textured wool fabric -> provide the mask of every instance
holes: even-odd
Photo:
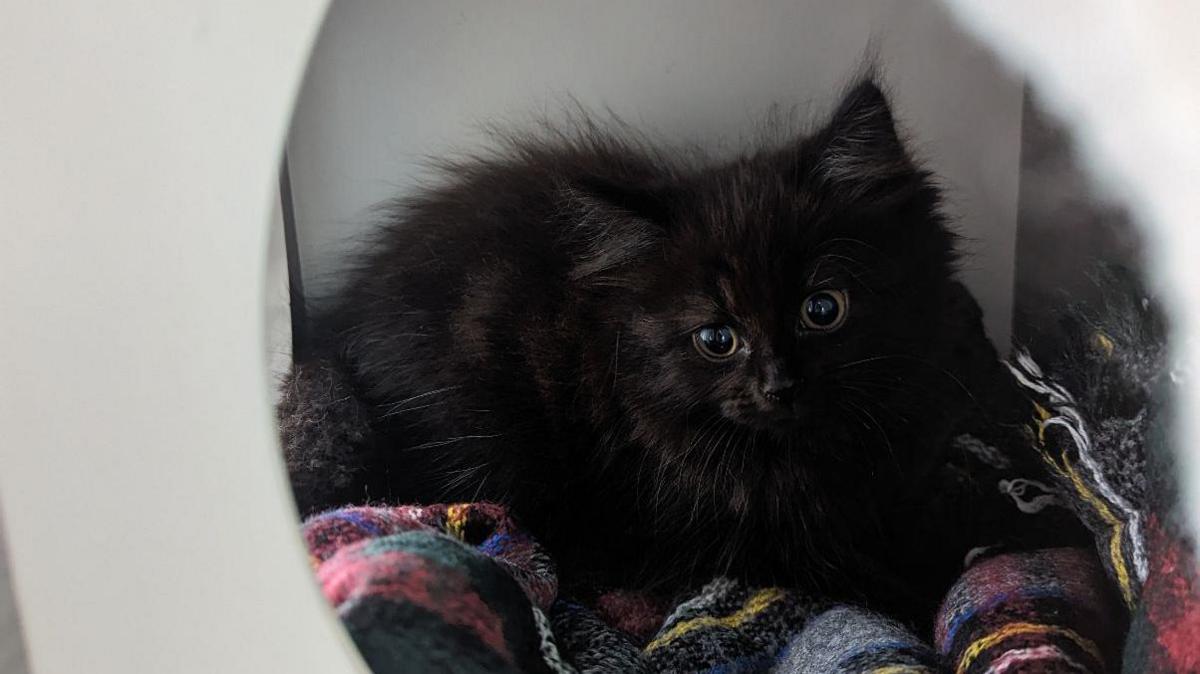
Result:
[[[896,674],[912,674],[941,671],[940,660],[930,647],[902,625],[864,609],[847,606],[835,606],[811,618],[800,633],[789,643],[774,671],[780,674],[804,674],[808,673],[849,674],[861,672],[872,672]]]
[[[558,597],[553,567],[535,543],[516,528],[499,505],[474,504],[449,506],[350,508],[310,518],[304,530],[323,590],[375,672],[423,671],[413,663],[439,671],[661,672],[905,672],[1114,671],[1124,614],[1118,591],[1088,548],[1068,548],[979,556],[951,590],[936,621],[936,652],[911,632],[884,617],[859,608],[833,605],[780,588],[749,587],[729,579],[717,579],[677,604],[648,643],[617,626],[639,625],[653,615],[657,602],[626,591],[600,595],[588,605]],[[1142,617],[1147,626],[1140,648],[1125,655],[1141,664],[1195,662],[1196,607],[1179,599],[1196,588],[1189,560],[1167,551],[1157,561],[1145,595],[1166,597]],[[1186,667],[1137,667],[1127,671],[1190,671]]]
[[[1147,462],[1151,457],[1146,437],[1163,423],[1164,398],[1170,381],[1165,325],[1155,303],[1131,274],[1115,268],[1099,268],[1094,278],[1099,299],[1095,306],[1076,304],[1066,312],[1061,351],[1049,357],[1045,370],[1026,352],[1019,350],[1009,368],[1030,399],[1029,425],[1035,448],[1047,465],[1065,502],[1093,534],[1099,557],[1116,584],[1128,608],[1135,606],[1149,567],[1145,528],[1152,500],[1158,504],[1171,492],[1170,478],[1153,480]]]
[[[717,579],[676,605],[647,644],[638,634],[660,609],[658,600],[625,591],[602,593],[587,606],[557,596],[553,565],[537,544],[515,526],[503,507],[491,504],[346,508],[311,517],[303,529],[322,588],[375,672],[419,671],[426,667],[441,671],[662,672],[853,672],[937,672],[938,656],[911,633],[887,618],[854,607],[835,606],[779,588],[753,588],[729,579]],[[1102,577],[1094,562],[1087,568],[1087,555],[1076,551],[1066,557],[1053,551],[985,560],[968,572],[947,601],[938,632],[945,653],[954,661],[961,641],[1019,613],[1024,621],[1042,620],[1040,614],[1095,616],[1104,614],[1089,591],[1089,577]],[[1011,652],[989,648],[973,656],[970,672]],[[1047,652],[1026,650],[1024,657],[1047,660]],[[973,609],[981,603],[994,611],[981,613]],[[1032,647],[1062,647],[1050,640]],[[990,602],[998,595],[1006,600],[1001,606]]]
[[[1135,609],[1125,648],[1125,672],[1200,672],[1200,560],[1195,541],[1181,521],[1171,454],[1166,451],[1165,434],[1159,425],[1150,432],[1148,514],[1146,519],[1145,536],[1149,567],[1146,580],[1141,587],[1141,598]]]
[[[1148,548],[1151,564],[1142,593],[1142,600],[1135,611],[1125,648],[1125,672],[1200,672],[1200,574],[1194,545],[1184,537],[1172,534],[1163,522],[1153,515],[1147,524],[1149,538]]]
[[[935,637],[936,648],[955,674],[1010,671],[1062,671],[1105,672],[1117,661],[1124,619],[1122,607],[1094,556],[1087,549],[1063,548],[1004,554],[979,561],[965,572],[948,594],[939,613]]]
[[[355,503],[371,498],[370,494],[353,493],[351,486],[356,483],[356,475],[364,469],[362,459],[353,448],[360,446],[369,434],[369,413],[352,393],[348,377],[331,363],[318,361],[304,364],[297,362],[281,389],[281,399],[277,411],[283,454],[301,515],[311,514],[314,502]]]
[[[658,631],[671,607],[669,599],[641,592],[618,589],[610,589],[599,594],[591,603],[598,617],[618,630],[627,634],[640,646],[644,646]]]
[[[1096,455],[1104,449],[1095,444],[1089,430],[1090,425],[1071,394],[1063,387],[1044,373],[1028,354],[1019,351],[1011,370],[1020,383],[1028,389],[1032,398],[1032,431],[1036,438],[1036,447],[1052,470],[1060,492],[1070,506],[1094,534],[1098,553],[1108,572],[1116,583],[1126,605],[1131,608],[1135,605],[1141,583],[1146,579],[1147,565],[1144,537],[1145,510],[1130,499],[1129,485],[1145,483],[1143,478],[1118,481],[1113,478],[1125,475],[1112,470],[1106,471]],[[1142,463],[1140,442],[1138,463]],[[1109,462],[1110,467],[1121,463]]]
[[[303,531],[322,588],[376,673],[407,671],[499,671],[618,672],[764,671],[776,663],[784,646],[821,604],[781,588],[752,588],[728,579],[717,579],[680,603],[662,620],[660,600],[626,591],[602,592],[589,607],[567,599],[556,599],[557,585],[553,567],[537,544],[515,527],[503,508],[490,503],[429,506],[353,507],[319,514],[307,520]],[[647,644],[644,633],[647,620],[657,620],[656,632]]]
[[[821,604],[811,598],[776,587],[750,587],[727,578],[720,578],[708,584],[694,596],[679,604],[667,618],[658,634],[642,650],[651,672],[673,671],[690,672],[707,671],[718,666],[722,672],[745,672],[764,671],[776,662],[790,635],[801,628]]]
[[[1036,448],[1053,471],[1061,497],[1092,531],[1100,559],[1133,615],[1123,657],[1125,672],[1200,672],[1200,583],[1195,542],[1181,522],[1173,458],[1165,426],[1169,400],[1179,374],[1168,360],[1164,323],[1151,299],[1129,274],[1107,268],[1096,275],[1102,300],[1096,307],[1076,306],[1070,311],[1065,349],[1043,370],[1026,354],[1020,353],[1011,367],[1018,381],[1026,388],[1033,403],[1031,428]]]
[[[503,509],[489,504],[422,507],[350,508],[317,515],[305,524],[304,533],[322,589],[375,673],[423,671],[472,672],[572,672],[561,662],[543,609],[549,608],[558,589],[552,566],[535,542],[514,527]]]
[[[313,516],[305,523],[303,534],[315,564],[319,565],[342,548],[362,540],[411,531],[443,534],[474,547],[500,565],[505,572],[516,580],[534,605],[546,612],[557,596],[557,578],[552,561],[530,536],[516,526],[502,506],[484,503],[471,504],[383,507],[348,507]]]
[[[408,532],[360,542],[339,551],[317,571],[323,590],[373,671],[378,673],[424,671],[486,672],[493,671],[532,672],[552,671],[541,655],[539,629],[531,607],[519,586],[496,565],[447,537],[420,532]]]
[[[570,600],[561,600],[555,603],[551,616],[553,629],[561,654],[579,673],[596,674],[622,673],[637,674],[646,674],[652,671],[647,663],[641,658],[641,650],[627,634],[605,622],[585,606]]]

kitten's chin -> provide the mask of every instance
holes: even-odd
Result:
[[[754,431],[769,433],[776,436],[785,436],[792,435],[806,427],[803,421],[798,415],[791,415],[783,416],[774,416],[758,417],[746,425]]]
[[[768,410],[723,409],[723,416],[730,421],[756,432],[767,432],[777,434],[788,434],[801,430],[811,423],[810,415],[803,414],[800,410],[779,408]]]

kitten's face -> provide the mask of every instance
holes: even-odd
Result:
[[[752,430],[792,436],[884,423],[882,405],[897,395],[919,395],[912,387],[930,378],[922,361],[934,350],[943,283],[949,279],[949,242],[938,221],[920,216],[906,222],[902,213],[856,208],[854,204],[819,204],[819,197],[791,192],[765,193],[758,174],[774,168],[742,164],[705,179],[675,216],[662,274],[646,271],[652,282],[638,302],[648,312],[633,324],[633,335],[655,358],[653,382],[647,382],[662,406],[703,419],[707,412]],[[913,256],[922,245],[933,254]]]
[[[936,210],[938,195],[904,153],[882,95],[873,90],[851,94],[828,127],[792,147],[677,180],[658,194],[653,228],[659,238],[630,246],[644,254],[621,269],[611,315],[622,321],[615,360],[641,376],[622,379],[628,411],[636,418],[635,434],[680,454],[665,459],[672,465],[701,474],[713,469],[724,473],[709,478],[745,483],[737,473],[759,470],[745,455],[757,447],[788,447],[798,461],[856,458],[871,460],[887,457],[900,433],[914,421],[933,416],[953,378],[940,363],[948,339],[942,333],[952,281],[953,241]]]
[[[855,348],[854,334],[872,330],[867,289],[853,277],[854,251],[835,244],[804,246],[788,239],[786,228],[767,227],[776,231],[758,241],[740,243],[764,248],[788,259],[789,263],[763,266],[754,262],[754,251],[740,250],[737,241],[712,242],[711,249],[699,251],[685,244],[675,251],[679,263],[690,257],[697,263],[688,287],[668,301],[674,308],[656,316],[653,321],[669,328],[671,337],[660,353],[660,366],[694,410],[704,408],[736,424],[779,434],[800,433],[831,421],[829,406],[837,402],[824,385],[829,375],[847,367],[861,350]],[[746,229],[728,226],[720,231],[728,232]]]

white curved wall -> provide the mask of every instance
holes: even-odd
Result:
[[[126,1],[100,3],[30,3],[8,8],[0,25],[0,149],[0,485],[0,506],[30,669],[37,674],[352,672],[358,659],[311,578],[277,451],[266,371],[263,299],[268,220],[279,154],[295,90],[325,3],[321,0],[161,3]]]

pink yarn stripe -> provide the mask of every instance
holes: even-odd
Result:
[[[1034,647],[1010,650],[1003,653],[988,667],[984,674],[1003,674],[1017,666],[1032,662],[1052,662],[1066,665],[1079,672],[1086,674],[1089,670],[1084,666],[1071,658],[1057,646],[1049,644]]]

